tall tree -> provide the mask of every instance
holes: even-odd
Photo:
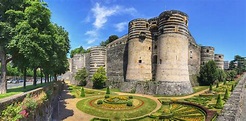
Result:
[[[200,84],[203,85],[211,85],[209,84],[213,85],[213,84],[216,80],[218,76],[217,69],[217,67],[214,61],[209,61],[203,66],[202,66],[199,75],[200,73],[199,80]]]
[[[23,15],[22,11],[24,10],[23,3],[24,5],[24,1],[22,0],[1,0],[0,3],[0,51],[1,69],[0,90],[0,94],[5,93],[6,93],[7,89],[6,76],[7,71],[6,64],[11,60],[14,55],[7,56],[8,52],[7,46],[8,44],[12,39],[15,34],[15,27],[18,22],[22,20],[23,16]]]
[[[104,86],[107,79],[106,72],[104,68],[103,67],[99,67],[95,73],[93,75],[92,79],[93,83],[93,87],[99,89],[104,87],[102,86]]]

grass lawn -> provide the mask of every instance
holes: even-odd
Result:
[[[127,110],[118,111],[112,110],[107,110],[101,109],[94,107],[90,106],[89,102],[97,97],[91,98],[87,98],[80,101],[76,104],[76,107],[80,110],[86,113],[96,116],[106,118],[110,118],[112,120],[117,120],[131,118],[142,116],[149,113],[153,110],[155,109],[157,104],[152,100],[148,98],[143,97],[133,96],[134,99],[139,99],[145,102],[144,103],[141,107],[135,109]],[[117,105],[116,103],[115,105]]]
[[[25,90],[23,87],[12,88],[7,90],[7,93],[3,94],[0,94],[0,99],[3,98],[11,96],[17,94],[24,92],[26,92],[34,89],[48,85],[54,82],[50,82],[50,83],[37,84],[36,86],[30,85],[26,86]]]

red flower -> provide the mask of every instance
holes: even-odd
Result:
[[[29,113],[25,110],[23,110],[19,113],[25,118],[27,118]]]

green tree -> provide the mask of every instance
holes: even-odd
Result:
[[[81,89],[81,94],[80,95],[81,97],[85,97],[85,92],[83,86]]]
[[[218,94],[217,101],[215,107],[215,108],[219,109],[223,108],[223,104],[222,101],[221,96],[222,95]]]
[[[227,74],[230,81],[233,81],[236,75],[236,71],[234,70],[231,70],[227,71]]]
[[[79,69],[75,76],[75,81],[76,79],[79,83],[79,85],[85,86],[86,84],[86,80],[88,76],[88,74],[85,67],[83,68],[80,70]]]
[[[87,50],[85,49],[81,46],[78,48],[73,49],[75,50],[71,50],[70,57],[70,58],[74,58],[72,57],[76,54],[81,54],[90,52],[90,50],[88,48]]]
[[[107,87],[106,94],[110,94],[110,89],[111,88]]]
[[[109,36],[109,37],[106,41],[102,41],[100,44],[101,46],[105,46],[110,43],[119,38],[117,35],[113,35]]]
[[[15,55],[16,54],[10,54],[8,53],[8,49],[7,47],[9,43],[15,35],[16,34],[15,29],[16,24],[22,20],[24,16],[23,12],[24,8],[23,4],[26,2],[22,0],[1,0],[0,3],[0,51],[1,69],[0,90],[0,94],[5,93],[6,93],[7,89],[6,76],[7,72],[7,68],[6,66],[8,62],[12,60]]]
[[[227,100],[229,98],[229,94],[227,88],[224,95],[224,100]]]
[[[218,76],[218,80],[219,82],[223,82],[225,80],[227,75],[226,75],[225,71],[221,69],[217,69]]]
[[[99,89],[103,88],[107,79],[106,73],[104,68],[103,67],[99,67],[95,73],[93,75],[92,79],[93,83],[93,87]]]
[[[202,66],[199,75],[200,73],[199,80],[200,84],[203,85],[208,85],[213,84],[216,80],[218,76],[217,69],[217,67],[214,61],[209,61],[203,66]]]

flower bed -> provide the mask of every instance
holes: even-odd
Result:
[[[78,102],[76,105],[78,109],[86,113],[96,116],[104,118],[109,118],[114,120],[119,119],[126,119],[133,118],[137,117],[142,116],[149,113],[155,109],[157,104],[156,103],[156,102],[148,98],[143,97],[133,96],[133,98],[132,99],[128,99],[128,101],[131,100],[132,102],[132,106],[128,106],[125,104],[112,104],[103,102],[102,104],[97,104],[98,99],[99,100],[103,100],[106,98],[102,97],[96,97],[86,98]],[[129,96],[124,96],[127,97]]]

